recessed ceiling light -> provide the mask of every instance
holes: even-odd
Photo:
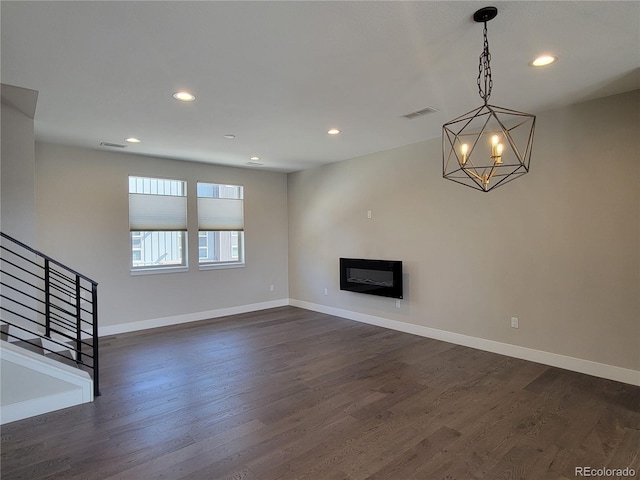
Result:
[[[184,91],[180,91],[173,94],[173,98],[177,99],[178,100],[186,102],[190,102],[195,100],[195,96],[192,94],[188,92]]]
[[[225,134],[224,137],[226,139],[235,139],[236,137],[235,135],[231,134]]]
[[[129,137],[124,140],[130,143],[140,143],[141,141],[140,139],[133,137]]]
[[[260,160],[260,157],[257,156],[253,156],[249,158],[251,159],[249,160],[256,161]]]
[[[558,57],[554,55],[546,55],[546,54],[538,57],[533,60],[529,63],[530,66],[537,67],[545,66],[555,62],[558,60]]]
[[[342,132],[340,130],[336,128],[333,128],[327,131],[329,132],[326,132],[330,135],[336,135]]]

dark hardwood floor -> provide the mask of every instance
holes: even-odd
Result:
[[[3,480],[29,479],[100,480],[216,479],[275,480],[362,480],[575,479],[575,467],[630,468],[640,472],[640,388],[290,307],[282,308],[101,339],[101,397],[88,404],[5,425],[2,429],[1,474]]]

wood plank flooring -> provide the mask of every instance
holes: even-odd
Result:
[[[101,395],[95,402],[2,426],[1,476],[3,480],[213,480],[375,480],[575,479],[575,467],[608,468],[631,468],[640,473],[640,388],[291,307],[281,308],[101,339]]]

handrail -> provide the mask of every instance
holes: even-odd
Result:
[[[9,240],[14,243],[31,252],[66,270],[71,273],[78,276],[94,285],[98,286],[98,283],[90,278],[74,270],[49,256],[37,250],[32,248],[10,236],[0,231],[0,236]]]
[[[0,304],[1,322],[9,326],[9,330],[2,333],[4,337],[19,341],[65,360],[70,360],[61,351],[75,352],[73,359],[77,366],[82,366],[93,372],[94,396],[99,396],[98,325],[97,282],[43,253],[0,231],[1,238],[8,240],[9,244],[0,244],[0,249],[10,255],[0,255],[0,272],[3,277],[0,283],[5,288],[0,296],[3,300]],[[43,340],[35,343],[36,339]]]

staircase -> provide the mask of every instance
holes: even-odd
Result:
[[[36,392],[46,386],[57,400],[43,400],[50,405],[65,405],[63,398],[81,399],[80,404],[100,395],[99,386],[97,320],[97,283],[46,255],[24,244],[0,231],[0,352],[2,359],[2,423],[25,417],[22,413],[14,415],[7,404],[16,406],[18,401],[31,405],[39,404],[35,399]],[[42,406],[35,406],[35,414],[42,413]],[[92,384],[88,396],[85,387]]]

